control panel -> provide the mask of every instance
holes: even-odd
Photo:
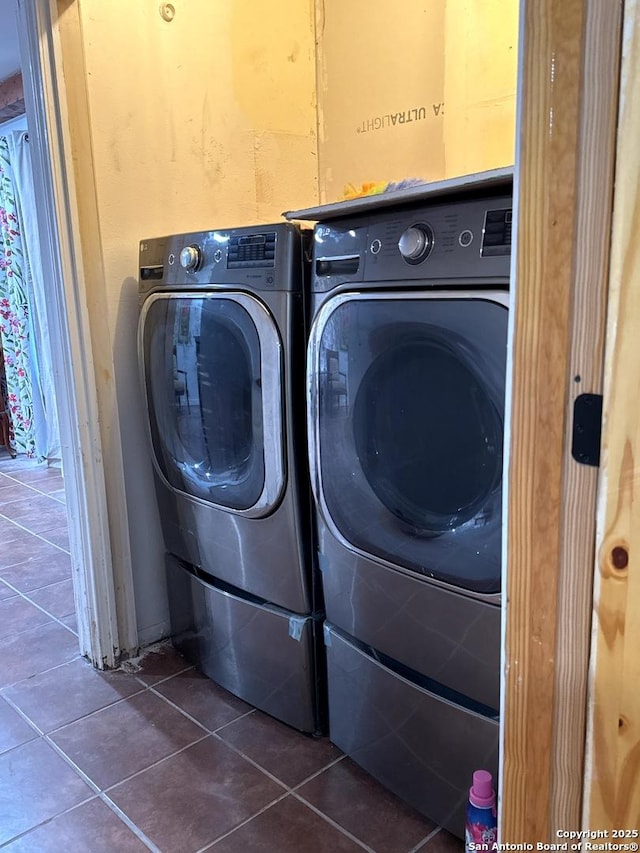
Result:
[[[503,255],[510,255],[512,231],[512,208],[487,210],[485,217],[481,253],[483,257]]]
[[[140,243],[139,290],[142,296],[152,290],[177,288],[181,289],[235,285],[252,289],[277,290],[299,289],[300,285],[303,253],[310,231],[304,232],[291,223],[279,223],[274,225],[199,232],[145,240]]]
[[[413,204],[395,208],[388,207],[320,223],[315,228],[314,247],[313,287],[316,292],[325,292],[344,283],[409,280],[419,280],[425,284],[457,280],[471,285],[475,279],[494,279],[497,285],[509,284],[512,229],[512,203],[510,195],[501,194],[484,198],[470,197],[429,204]]]
[[[227,268],[231,269],[246,268],[273,268],[275,261],[276,235],[274,231],[261,234],[253,234],[245,236],[232,236],[229,240],[227,256]]]

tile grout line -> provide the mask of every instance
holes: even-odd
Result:
[[[46,534],[49,530],[45,530],[37,532],[12,518],[3,512],[4,507],[10,503],[16,503],[19,501],[14,501],[0,505],[0,519],[5,520],[16,527],[20,530],[25,531],[38,538],[69,554],[68,550],[46,539],[42,534]],[[65,515],[68,515],[68,509],[66,506],[66,501],[63,503],[57,499],[46,493],[33,489],[37,496],[46,497],[55,503],[65,508]],[[18,481],[13,481],[17,484],[32,488],[32,487]],[[27,497],[18,500],[27,501],[31,499]],[[57,507],[53,506],[50,508],[54,509]],[[56,529],[52,527],[51,530]]]
[[[48,502],[46,506],[42,506],[41,512],[38,512],[38,517],[42,517],[48,509],[59,509],[59,501],[50,494],[33,489],[33,495],[19,496],[13,500],[8,500],[0,502],[0,516],[4,519],[10,521],[15,521],[14,517],[5,511],[6,508],[13,507],[17,504],[23,504],[28,509],[32,507],[37,498],[44,498]],[[2,489],[0,486],[0,500],[2,497],[1,493]],[[16,523],[20,523],[19,519]]]
[[[75,762],[50,736],[71,723],[46,733],[39,728],[16,704],[7,697],[2,697],[39,735],[40,739],[46,742],[71,769],[90,787],[94,795],[81,803],[54,816],[57,817],[96,797],[102,800],[134,833],[142,841],[152,850],[156,853],[163,853],[155,845],[117,805],[109,796],[109,792],[164,761],[186,750],[210,736],[208,733],[182,748],[170,754],[129,776],[103,789],[86,773]],[[78,719],[82,720],[91,715],[86,715]],[[19,744],[15,749],[26,744]],[[132,695],[140,695],[141,691]],[[119,701],[125,701],[126,697]],[[37,827],[31,827],[30,831]],[[13,751],[8,749],[7,753]]]
[[[50,621],[55,621],[67,630],[77,636],[77,633],[64,624],[61,620],[75,614],[71,613],[61,617],[57,617],[41,605],[29,597],[29,593],[24,593],[18,589],[8,581],[0,577],[3,583],[16,594],[45,614],[50,617]],[[36,626],[18,631],[14,631],[0,638],[0,641],[9,637],[14,637],[29,631],[42,627],[47,624],[46,622]],[[73,584],[72,578],[68,578],[39,588],[29,592],[38,592],[43,589],[46,589],[58,583],[64,583],[70,580]],[[10,600],[16,596],[11,596],[0,601],[0,605]]]
[[[30,482],[38,482],[41,480],[51,479],[53,477],[59,477],[64,481],[64,476],[61,469],[54,469],[50,466],[47,468],[42,470],[42,476]],[[19,479],[14,475],[2,470],[1,471],[2,465],[0,462],[0,474],[13,482],[9,485],[24,485],[37,490],[35,486],[31,486],[29,482],[25,482]],[[33,467],[26,465],[22,468],[15,468],[19,472],[29,470],[33,471],[37,470],[34,465]],[[57,471],[53,475],[45,474],[45,470],[53,470]]]
[[[331,824],[370,853],[376,853],[372,849],[365,845],[326,815],[308,803],[296,794],[296,790],[344,759],[344,754],[316,771],[292,787],[287,785],[280,779],[267,770],[233,744],[226,741],[216,733],[232,723],[227,723],[211,734],[259,770],[273,781],[286,789],[283,794],[266,805],[252,816],[248,818],[226,833],[204,847],[199,849],[196,853],[204,853],[215,846],[219,842],[243,826],[287,797],[291,796],[308,806],[326,821]],[[252,709],[247,715],[253,713],[256,709]]]
[[[50,541],[43,536],[47,531],[36,532],[12,520],[2,516],[2,519],[15,526],[19,531],[28,533],[31,535],[70,556],[70,551],[55,543]],[[12,568],[28,561],[29,560],[23,560],[23,561],[2,567],[1,571]],[[9,545],[15,540],[11,540],[5,544]],[[49,528],[53,530],[57,528]]]
[[[437,835],[442,831],[442,827],[437,826],[423,839],[415,846],[408,851],[408,853],[417,853],[421,850]]]
[[[0,844],[0,850],[17,841],[24,838],[36,830],[43,826],[45,826],[58,818],[67,814],[81,807],[94,800],[99,798],[96,794],[92,794],[91,796],[69,808],[65,809],[49,818],[23,831],[1,843]]]
[[[4,486],[0,485],[0,509],[4,507],[22,500],[28,500],[33,499],[34,495],[23,495],[12,500],[3,500],[2,492],[5,490],[13,490],[17,486],[21,486],[30,490],[35,493],[36,496],[41,496],[49,498],[59,503],[61,501],[57,498],[53,497],[53,492],[44,492],[27,483],[23,483],[18,481],[14,481],[10,484]],[[53,491],[64,491],[64,485],[63,484],[61,488]]]
[[[250,711],[244,713],[233,720],[220,726],[215,729],[211,729],[202,723],[162,693],[154,689],[155,685],[148,686],[148,690],[163,700],[173,708],[178,711],[189,720],[203,729],[209,734],[216,734],[227,726],[254,713],[255,709],[250,709]]]
[[[75,719],[64,723],[54,728],[43,734],[47,736],[53,735],[70,726],[78,723],[83,720],[91,718],[128,700],[139,696],[146,691],[144,689],[140,689],[129,695],[121,697],[118,699],[100,708],[95,709]]]
[[[343,754],[322,767],[291,788],[291,792],[295,794],[299,789],[325,772],[344,760],[347,756]]]
[[[191,665],[186,665],[185,668],[169,675],[158,679],[158,680],[151,683],[144,683],[144,676],[138,674],[141,670],[136,671],[126,665],[130,662],[125,660],[115,671],[119,671],[132,676],[141,684],[148,688],[164,683],[174,677],[182,674],[195,668]]]
[[[290,795],[290,791],[285,791],[277,798],[264,806],[254,814],[243,820],[235,826],[213,841],[198,849],[195,853],[202,853],[211,849],[217,844],[228,837],[241,828],[246,825],[259,816],[275,806]]]
[[[219,732],[232,725],[244,718],[256,713],[256,709],[252,708],[244,714],[215,729],[209,729],[165,696],[157,691],[150,687],[151,691],[158,695],[190,720],[201,726],[212,736],[231,749],[273,781],[287,790],[281,796],[219,838],[197,851],[197,853],[202,853],[212,847],[220,841],[289,795],[293,796],[300,801],[316,810],[316,809],[296,794],[297,790],[346,758],[344,754],[329,762],[293,786],[288,785],[240,749],[220,736]],[[336,823],[335,827],[372,853],[376,853]],[[319,811],[317,812],[328,822],[333,824],[333,820]]]
[[[133,833],[155,853],[162,853],[131,820],[87,774],[51,739],[50,735],[60,730],[63,726],[46,733],[24,712],[8,697],[2,697],[36,733],[40,739],[46,742],[66,764],[74,770],[93,792],[92,796],[73,806],[32,827],[19,835],[9,840],[11,842],[33,831],[39,827],[79,807],[96,798],[101,799],[105,805],[115,812],[119,819],[126,824]],[[32,741],[28,741],[13,748],[17,749]],[[7,750],[4,755],[14,750]]]
[[[5,690],[16,686],[30,679],[50,672],[62,666],[82,657],[78,650],[73,656],[68,659],[35,673],[21,677],[15,681],[0,685],[0,695],[4,695]],[[52,623],[42,623],[44,624],[29,630],[36,631],[46,627]],[[68,627],[61,623],[66,630],[77,638],[77,634]]]
[[[67,661],[64,661],[39,672],[31,676],[27,676],[11,683],[0,686],[0,696],[13,705],[13,701],[9,697],[5,695],[5,691],[33,678],[49,673],[70,663],[77,659],[83,659],[79,652],[77,656]],[[15,706],[17,711],[18,709],[22,713],[18,706]]]
[[[107,796],[118,787],[129,782],[144,773],[156,767],[166,761],[173,758],[207,739],[211,735],[207,733],[201,737],[196,739],[185,746],[155,761],[149,765],[110,785],[100,791]]]
[[[287,793],[291,793],[291,788],[275,776],[269,771],[260,765],[253,759],[244,753],[237,747],[233,744],[226,741],[216,732],[212,732],[210,736],[214,738],[248,762],[280,787],[284,788]]]
[[[329,816],[323,812],[296,792],[292,792],[292,796],[304,805],[309,808],[325,821],[362,848],[370,853],[376,853],[376,851],[368,845],[359,839]]]
[[[99,709],[76,720],[45,733],[15,703],[8,696],[1,697],[16,711],[20,714],[27,723],[39,734],[40,738],[46,741],[54,750],[97,794],[107,794],[115,788],[168,759],[177,755],[209,737],[208,733],[179,749],[159,759],[148,766],[104,788],[100,788],[75,762],[51,737],[62,729],[73,723],[83,720],[105,709]],[[106,707],[110,708],[129,697],[124,697],[123,699]],[[137,696],[145,691],[140,691],[132,696]],[[25,744],[21,744],[12,749],[17,749]]]
[[[0,581],[17,594],[23,597],[28,598],[31,593],[36,593],[43,589],[47,589],[59,583],[63,583],[69,581],[73,582],[72,576],[67,577],[60,580],[49,583],[31,590],[23,591],[19,590],[16,586],[0,574]],[[15,566],[9,568],[16,568],[23,564],[16,564]],[[11,596],[7,597],[1,601],[8,600]],[[4,570],[0,569],[0,573]],[[36,602],[31,602],[37,605]]]
[[[208,735],[213,737],[232,750],[273,781],[286,789],[286,793],[293,793],[299,788],[344,759],[345,755],[339,756],[302,780],[294,786],[288,785],[257,762],[238,747],[222,738],[219,733],[228,727],[249,716],[254,715],[257,709],[253,708],[232,720],[214,729],[210,729],[178,705],[158,691],[154,690],[151,685],[147,689],[162,699],[188,719],[203,729]],[[175,676],[171,675],[164,681],[169,680]],[[276,802],[283,798],[281,796]]]
[[[140,829],[116,803],[112,801],[108,795],[101,791],[98,798],[126,825],[138,839],[148,847],[154,853],[162,853],[162,850],[156,846],[152,840]]]

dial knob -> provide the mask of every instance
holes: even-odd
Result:
[[[402,234],[398,243],[398,248],[401,255],[404,259],[410,263],[418,263],[424,260],[429,254],[433,245],[433,233],[430,227],[424,224],[417,224],[406,229]]]
[[[202,258],[202,253],[200,248],[195,245],[190,245],[185,247],[181,250],[179,258],[181,266],[188,272],[194,272],[199,268]]]

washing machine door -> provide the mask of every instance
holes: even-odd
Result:
[[[282,414],[282,346],[276,324],[266,307],[250,294],[222,291],[177,294],[153,294],[144,304],[140,319],[139,350],[148,410],[154,463],[164,484],[182,494],[232,512],[258,518],[273,511],[283,493],[285,477]]]
[[[501,496],[508,297],[504,292],[344,293],[326,302],[312,328],[309,351],[309,413],[311,456],[315,496],[328,527],[345,546],[401,570],[474,593],[493,594],[500,591],[501,561]]]

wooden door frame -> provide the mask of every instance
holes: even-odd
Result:
[[[34,178],[38,203],[37,213],[43,264],[49,271],[48,321],[50,333],[56,397],[62,438],[62,456],[67,502],[73,582],[80,650],[98,669],[115,667],[122,655],[136,653],[138,644],[129,543],[122,534],[127,528],[123,478],[115,511],[108,504],[102,451],[101,420],[96,388],[91,326],[87,305],[87,281],[91,275],[83,250],[87,231],[97,227],[97,216],[81,230],[69,133],[69,115],[66,99],[56,0],[17,0],[17,19]],[[93,271],[102,269],[101,251],[92,246]],[[112,432],[111,453],[118,442],[118,422],[108,424]],[[113,559],[117,539],[117,559]],[[70,0],[67,12],[75,5]]]
[[[501,841],[517,843],[558,842],[557,832],[579,830],[581,822],[595,535],[597,468],[578,463],[571,455],[574,401],[579,394],[601,394],[618,87],[621,4],[618,0],[523,0],[521,7],[515,210],[514,298],[511,321],[510,384],[507,419],[508,448],[505,505],[505,619],[503,673],[501,806]]]

